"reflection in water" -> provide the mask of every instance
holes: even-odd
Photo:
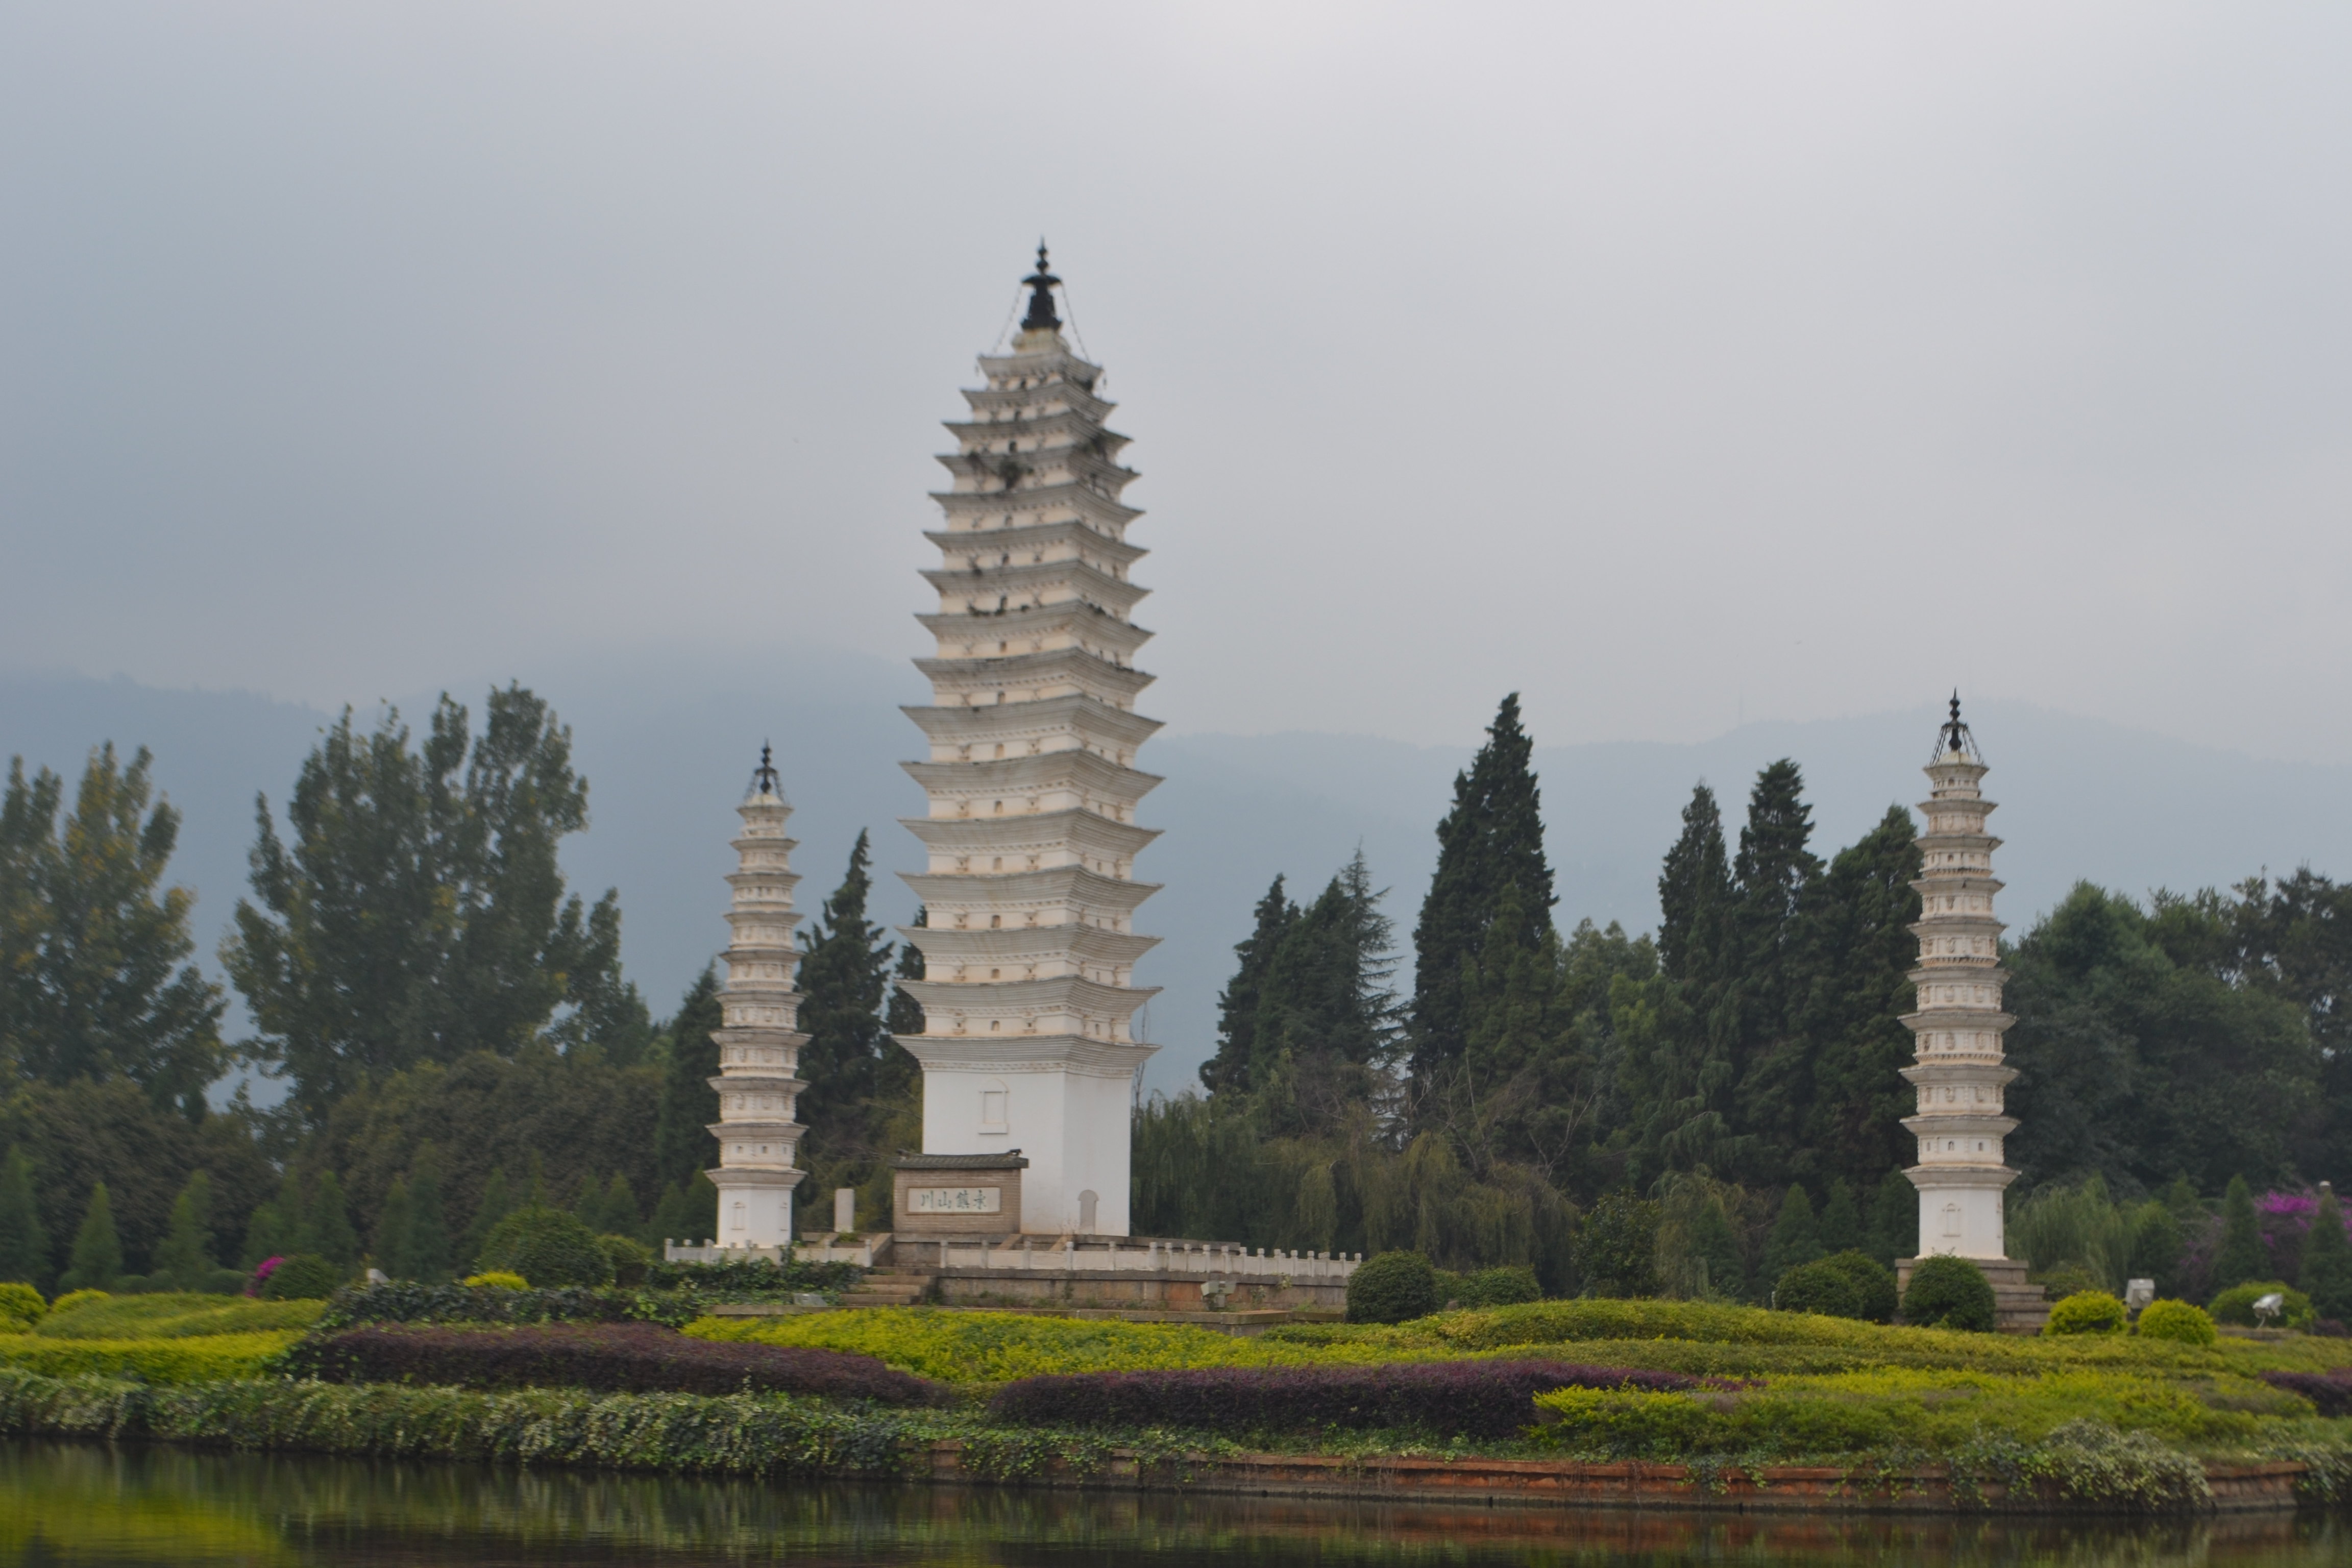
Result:
[[[32,1564],[217,1564],[404,1568],[409,1565],[761,1563],[971,1563],[1046,1568],[1175,1568],[1181,1564],[1573,1564],[1580,1568],[1659,1568],[1681,1563],[1955,1568],[2318,1568],[2352,1559],[2352,1532],[2333,1520],[2264,1518],[2160,1524],[1958,1518],[1802,1518],[1653,1512],[1327,1504],[1266,1500],[689,1479],[47,1444],[0,1444],[0,1563]]]

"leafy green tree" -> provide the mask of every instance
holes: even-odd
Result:
[[[2164,1203],[2152,1201],[2139,1205],[2133,1213],[2127,1278],[2145,1278],[2156,1280],[2158,1295],[2175,1296],[2182,1289],[2180,1269],[2183,1248],[2182,1232],[2171,1210]]]
[[[1470,768],[1455,777],[1454,805],[1438,827],[1439,858],[1414,933],[1415,984],[1411,1008],[1412,1076],[1418,1093],[1442,1067],[1458,1060],[1467,1047],[1468,1012],[1465,977],[1488,941],[1507,888],[1517,887],[1514,935],[1524,946],[1536,946],[1552,923],[1553,879],[1544,848],[1538,785],[1532,766],[1532,742],[1521,727],[1517,695],[1506,696]]]
[[[2214,1266],[2213,1287],[2222,1290],[2251,1280],[2268,1279],[2272,1268],[2261,1236],[2250,1186],[2242,1176],[2232,1176],[2225,1193],[2222,1215],[2222,1231]]]
[[[1818,1260],[1826,1254],[1815,1211],[1803,1186],[1792,1184],[1787,1190],[1766,1249],[1763,1274],[1766,1279],[1777,1280],[1789,1270]]]
[[[717,1191],[707,1176],[698,1171],[687,1182],[673,1184],[664,1191],[649,1226],[648,1246],[657,1247],[667,1240],[688,1244],[707,1244],[717,1237]]]
[[[50,1242],[39,1211],[30,1155],[20,1144],[9,1148],[5,1163],[0,1164],[0,1279],[46,1288],[51,1274]]]
[[[1576,1262],[1580,1280],[1588,1293],[1603,1297],[1645,1297],[1656,1294],[1658,1283],[1655,1271],[1656,1239],[1660,1218],[1658,1204],[1622,1192],[1603,1195],[1583,1217],[1577,1228]]]
[[[2347,1237],[2342,1205],[2331,1186],[2323,1191],[2305,1247],[2299,1282],[2321,1317],[2342,1322],[2352,1321],[2352,1237]]]
[[[92,1188],[81,1223],[74,1238],[68,1269],[58,1281],[61,1292],[87,1289],[111,1289],[123,1272],[122,1250],[110,1209],[107,1184],[101,1181]]]
[[[211,1255],[211,1230],[212,1184],[208,1173],[199,1170],[192,1173],[173,1203],[170,1230],[154,1255],[152,1275],[182,1291],[197,1291],[207,1288],[215,1267]]]
[[[583,1184],[582,1196],[573,1212],[596,1234],[635,1237],[645,1223],[634,1191],[625,1175],[616,1171],[601,1189],[592,1182]]]
[[[1238,961],[1237,970],[1219,998],[1218,1047],[1200,1069],[1201,1082],[1211,1094],[1243,1094],[1250,1090],[1256,1051],[1259,1014],[1265,975],[1300,912],[1285,893],[1285,878],[1278,874],[1255,910],[1251,934],[1234,948]]]
[[[599,1030],[617,1028],[619,1053],[628,1055],[638,1016],[619,980],[617,895],[609,892],[594,912],[566,890],[557,855],[561,839],[586,826],[587,785],[572,770],[570,732],[530,691],[512,686],[490,692],[483,732],[473,735],[466,708],[443,696],[420,749],[394,710],[368,735],[356,732],[349,710],[303,763],[286,809],[291,841],[281,840],[266,799],[259,802],[250,900],[241,900],[221,957],[257,1022],[255,1056],[292,1078],[294,1104],[311,1124],[360,1082],[431,1062],[450,1062],[479,1050],[509,1056],[541,1036],[561,1006],[571,1005],[560,1043],[600,1043]]]
[[[712,1035],[724,1024],[714,965],[706,967],[686,993],[677,1012],[662,1031],[665,1046],[655,1143],[656,1171],[665,1183],[686,1183],[717,1157],[708,1125],[718,1121],[718,1096],[709,1082],[720,1072],[719,1048]]]
[[[151,754],[142,747],[124,769],[109,743],[92,753],[80,779],[72,813],[59,824],[63,781],[45,768],[27,782],[21,758],[13,759],[0,805],[0,1063],[32,1079],[54,1084],[120,1074],[141,1085],[152,1100],[198,1119],[205,1112],[205,1091],[226,1059],[217,1027],[226,1003],[218,989],[185,961],[194,950],[187,928],[194,893],[162,885],[177,837],[181,816],[166,801],[152,802]]]

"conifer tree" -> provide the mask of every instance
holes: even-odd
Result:
[[[1662,915],[1657,941],[1661,972],[1677,981],[1701,981],[1715,976],[1723,956],[1724,925],[1731,901],[1731,883],[1719,810],[1713,791],[1701,782],[1683,812],[1681,834],[1667,853],[1658,883]]]
[[[193,1173],[173,1201],[167,1235],[153,1255],[152,1274],[181,1291],[199,1291],[208,1286],[215,1265],[210,1255],[210,1215],[213,1189],[209,1174],[201,1169]]]
[[[13,760],[0,803],[0,1046],[25,1078],[53,1084],[121,1075],[141,1085],[156,1104],[175,1106],[194,1121],[205,1114],[205,1089],[226,1060],[217,1026],[226,1004],[219,990],[186,961],[195,946],[187,928],[194,895],[161,885],[176,843],[181,816],[168,802],[152,802],[151,754],[143,748],[122,768],[110,742],[90,754],[70,813],[60,825],[63,781],[45,768],[27,783],[20,758]]]
[[[1842,1178],[1832,1182],[1829,1197],[1820,1215],[1820,1241],[1825,1256],[1861,1248],[1864,1239],[1864,1226],[1853,1187]]]
[[[1784,758],[1761,770],[1753,787],[1733,867],[1736,898],[1733,921],[1746,1058],[1781,1026],[1799,986],[1790,951],[1804,895],[1822,867],[1808,847],[1811,829],[1810,807],[1802,801],[1802,775],[1795,762]]]
[[[606,1184],[600,1185],[592,1177],[583,1183],[583,1195],[574,1212],[595,1234],[635,1237],[645,1223],[633,1190],[625,1174],[616,1171]]]
[[[442,1187],[442,1162],[436,1147],[430,1140],[421,1142],[413,1155],[408,1178],[410,1203],[404,1257],[410,1279],[431,1283],[446,1279],[451,1272],[450,1242]]]
[[[1265,975],[1299,912],[1285,893],[1285,878],[1278,874],[1255,910],[1252,933],[1234,947],[1239,967],[1219,998],[1218,1050],[1200,1068],[1200,1079],[1211,1094],[1244,1094],[1249,1090],[1257,1040],[1258,1017]]]
[[[350,1217],[349,1209],[340,1179],[331,1168],[320,1172],[303,1205],[298,1241],[300,1251],[320,1255],[345,1270],[356,1266],[361,1251],[360,1239]]]
[[[921,1006],[901,984],[892,985],[886,1013],[886,1028],[894,1038],[919,1036],[926,1030],[926,1019]],[[919,981],[926,978],[924,953],[911,940],[901,942],[893,975],[895,981]],[[919,906],[909,926],[919,930],[928,926],[928,909]],[[906,1069],[915,1069],[911,1057],[907,1057]],[[886,1050],[886,1059],[893,1059]]]
[[[2343,1208],[2331,1186],[2324,1190],[2306,1241],[2299,1283],[2321,1317],[2340,1322],[2352,1322],[2352,1237],[2347,1237]]]
[[[419,1278],[410,1260],[410,1243],[414,1215],[413,1193],[406,1177],[395,1177],[388,1187],[378,1212],[371,1253],[375,1267],[395,1280],[406,1280]]]
[[[1765,1251],[1764,1273],[1768,1281],[1774,1286],[1787,1270],[1816,1260],[1824,1255],[1818,1222],[1809,1196],[1802,1186],[1792,1183],[1788,1188]]]
[[[60,1292],[87,1289],[111,1290],[123,1271],[122,1251],[111,1214],[110,1200],[105,1182],[95,1184],[72,1246],[68,1269],[58,1281]]]
[[[0,1282],[19,1282],[45,1289],[51,1273],[50,1243],[39,1212],[31,1157],[21,1145],[12,1146],[0,1168]]]
[[[494,1168],[485,1183],[465,1239],[466,1258],[468,1268],[480,1257],[491,1233],[517,1206],[505,1166],[501,1164]]]
[[[876,1100],[884,1050],[889,1044],[883,1016],[893,954],[885,932],[866,917],[871,885],[868,837],[862,830],[854,845],[843,882],[824,906],[799,968],[798,1027],[809,1039],[801,1051],[799,1076],[810,1086],[798,1096],[798,1118],[809,1129],[803,1141],[813,1170],[819,1163],[872,1157]]]
[[[273,1256],[287,1256],[298,1250],[299,1221],[290,1211],[284,1192],[278,1197],[267,1199],[256,1205],[248,1215],[240,1261],[248,1271]]]
[[[706,1174],[697,1173],[689,1182],[675,1184],[664,1191],[647,1228],[646,1244],[657,1247],[667,1240],[687,1244],[705,1244],[716,1238],[717,1192]]]
[[[1391,931],[1360,850],[1307,909],[1296,910],[1257,975],[1257,1012],[1250,1029],[1249,1085],[1256,1106],[1268,1119],[1268,1131],[1293,1132],[1329,1131],[1372,1096],[1374,1070],[1389,1055],[1397,1008],[1390,990]]]
[[[1900,1170],[1888,1173],[1878,1184],[1872,1200],[1867,1250],[1883,1266],[1891,1267],[1896,1258],[1917,1255],[1917,1190]]]
[[[686,1183],[718,1156],[707,1126],[719,1119],[718,1095],[709,1082],[720,1072],[719,1048],[712,1036],[724,1023],[719,996],[719,984],[714,964],[706,966],[688,989],[663,1033],[667,1045],[656,1128],[656,1173],[667,1183]]]
[[[1412,1071],[1419,1093],[1439,1068],[1459,1060],[1466,1046],[1465,973],[1487,942],[1505,889],[1516,885],[1519,891],[1517,940],[1533,947],[1550,926],[1554,886],[1544,847],[1538,782],[1531,765],[1532,743],[1521,727],[1517,692],[1506,696],[1470,768],[1455,778],[1454,805],[1438,827],[1439,858],[1415,931],[1415,989],[1411,1011],[1413,1039]]]
[[[2213,1287],[2220,1291],[2242,1283],[2267,1279],[2272,1270],[2262,1239],[2250,1186],[2242,1175],[2232,1177],[2225,1192],[2222,1214],[2222,1232],[2213,1268]]]

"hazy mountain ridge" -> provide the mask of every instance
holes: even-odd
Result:
[[[763,741],[773,741],[795,815],[801,908],[813,910],[837,879],[856,832],[869,828],[884,871],[913,869],[917,848],[891,819],[921,809],[922,795],[897,766],[919,742],[896,705],[922,696],[910,670],[856,656],[784,650],[757,660],[672,654],[553,668],[525,678],[574,730],[577,765],[591,783],[592,828],[567,847],[566,868],[582,891],[621,889],[627,966],[657,1012],[666,1011],[722,941],[733,806]],[[1147,1077],[1155,1089],[1184,1083],[1213,1046],[1216,1000],[1254,902],[1277,870],[1311,893],[1361,844],[1405,942],[1434,857],[1433,829],[1471,749],[1296,731],[1271,735],[1174,734],[1153,740],[1140,761],[1167,782],[1145,800],[1144,821],[1165,831],[1138,868],[1165,889],[1144,908],[1143,929],[1163,936],[1138,979],[1165,988],[1146,1016],[1163,1049]],[[1983,702],[1969,714],[1993,766],[2005,914],[2021,930],[2081,878],[2142,895],[2158,885],[2185,890],[2306,862],[2331,875],[2352,869],[2352,769],[2260,760],[2018,703]],[[1822,854],[1853,841],[1892,804],[1915,801],[1940,710],[1927,703],[1915,711],[1801,723],[1757,722],[1698,743],[1616,742],[1538,748],[1560,919],[1654,922],[1656,867],[1695,781],[1712,783],[1736,826],[1755,769],[1784,754],[1803,764]],[[198,937],[208,963],[244,886],[257,792],[278,809],[301,759],[333,715],[247,693],[176,690],[67,675],[0,677],[0,752],[73,775],[100,741],[154,751],[156,779],[185,816],[174,879],[196,890]],[[896,923],[912,914],[912,897],[887,877],[878,886],[877,916]],[[478,710],[487,680],[452,693]],[[420,724],[430,699],[399,703]]]

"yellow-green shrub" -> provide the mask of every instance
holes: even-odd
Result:
[[[2043,1332],[2053,1335],[2116,1333],[2126,1326],[2127,1317],[2122,1301],[2104,1290],[2089,1290],[2071,1294],[2053,1305]]]
[[[2158,1299],[2143,1309],[2136,1325],[2136,1332],[2146,1338],[2204,1346],[2214,1345],[2219,1335],[2207,1311],[2190,1303],[2175,1300]]]
[[[55,1310],[33,1331],[46,1339],[89,1340],[186,1338],[308,1329],[324,1310],[325,1302],[315,1300],[261,1301],[246,1298],[192,1293],[161,1293],[152,1295],[106,1297]]]
[[[2208,1308],[2214,1321],[2244,1326],[2257,1326],[2259,1321],[2252,1304],[2263,1296],[2274,1293],[2282,1295],[2284,1305],[2272,1325],[2297,1329],[2307,1328],[2316,1318],[2309,1296],[2279,1281],[2246,1282],[2221,1292]]]
[[[88,1302],[112,1300],[110,1293],[103,1289],[84,1289],[68,1292],[56,1299],[51,1304],[52,1312],[66,1310]]]
[[[853,1309],[774,1319],[701,1319],[683,1331],[697,1337],[864,1352],[916,1373],[954,1383],[1000,1382],[1040,1374],[1095,1371],[1132,1371],[1431,1358],[1389,1355],[1374,1348],[1318,1350],[1285,1343],[1241,1339],[1190,1325],[1070,1320],[1011,1313],[952,1311],[921,1308]]]
[[[520,1290],[529,1289],[529,1283],[522,1275],[509,1271],[493,1269],[481,1272],[467,1277],[463,1281],[464,1285],[473,1288]]]
[[[48,1312],[48,1302],[30,1284],[0,1281],[0,1331],[26,1331]]]
[[[289,1331],[181,1338],[65,1340],[38,1335],[0,1336],[0,1363],[55,1378],[91,1374],[117,1377],[132,1376],[150,1384],[194,1384],[257,1376],[299,1335]]]

